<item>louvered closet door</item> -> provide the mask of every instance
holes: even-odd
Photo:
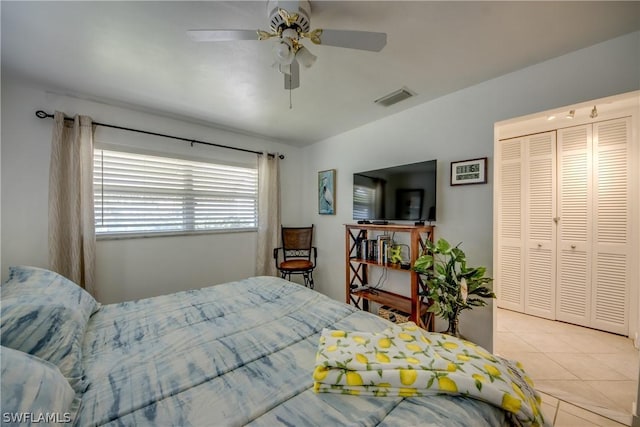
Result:
[[[499,155],[499,171],[498,218],[498,259],[496,276],[498,280],[497,286],[498,294],[497,303],[498,307],[524,312],[524,252],[525,248],[523,234],[523,198],[522,194],[524,143],[522,138],[501,141]]]
[[[555,320],[555,313],[556,235],[556,227],[554,220],[556,209],[555,197],[556,175],[556,160],[555,156],[556,138],[556,132],[548,132],[527,137],[525,141],[526,152],[525,219],[526,240],[525,287],[525,313]]]
[[[591,245],[590,233],[592,226],[591,188],[592,126],[587,125],[558,130],[558,212],[559,220],[557,249],[558,253],[556,303],[556,319],[586,326],[590,324],[591,290],[591,263],[589,249]]]
[[[593,133],[594,168],[593,172],[594,192],[594,217],[591,322],[592,327],[617,333],[628,334],[629,290],[631,254],[630,213],[631,188],[630,175],[631,160],[630,143],[631,118],[624,118],[594,124]]]

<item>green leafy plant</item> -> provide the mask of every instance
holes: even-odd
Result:
[[[449,321],[449,328],[446,332],[454,335],[459,335],[457,324],[460,311],[488,304],[484,299],[496,297],[490,287],[493,278],[485,277],[486,267],[468,267],[465,253],[459,247],[461,243],[454,247],[444,239],[440,239],[434,244],[429,239],[425,241],[426,250],[424,254],[417,258],[413,265],[412,270],[420,274],[427,290],[419,294],[429,299],[431,304],[428,310]]]

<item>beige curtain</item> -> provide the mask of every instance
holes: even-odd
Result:
[[[63,113],[55,112],[51,151],[49,183],[49,259],[50,269],[64,276],[78,284],[95,296],[95,235],[93,189],[93,132],[92,119],[87,116],[76,116],[73,121],[65,121]]]
[[[280,234],[280,192],[279,169],[279,157],[276,155],[270,158],[266,152],[258,158],[258,228],[257,245],[256,268],[256,275],[263,275],[278,276],[273,257],[273,249],[279,246]]]

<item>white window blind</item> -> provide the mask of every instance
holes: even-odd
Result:
[[[107,235],[204,232],[202,231],[249,229],[257,227],[257,167],[242,167],[102,149],[95,149],[94,154],[94,190],[96,235]]]
[[[353,198],[354,198],[353,209],[353,219],[360,220],[367,220],[374,219],[375,193],[374,189],[372,188],[361,185],[354,185]]]

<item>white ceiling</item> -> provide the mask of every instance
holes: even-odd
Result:
[[[578,49],[640,29],[640,2],[533,2],[311,1],[311,27],[386,32],[389,38],[386,47],[378,53],[314,45],[306,40],[305,44],[318,58],[311,69],[301,69],[300,87],[290,93],[283,88],[283,76],[272,67],[271,40],[210,43],[194,43],[184,33],[189,29],[268,29],[266,1],[188,2],[181,1],[101,2],[1,2],[2,73],[15,74],[44,83],[53,91],[119,104],[134,105],[143,110],[200,121],[227,128],[237,129],[294,145],[307,145],[466,87]],[[412,90],[417,96],[388,108],[373,104],[374,100],[402,87]],[[289,95],[294,108],[289,108]]]

